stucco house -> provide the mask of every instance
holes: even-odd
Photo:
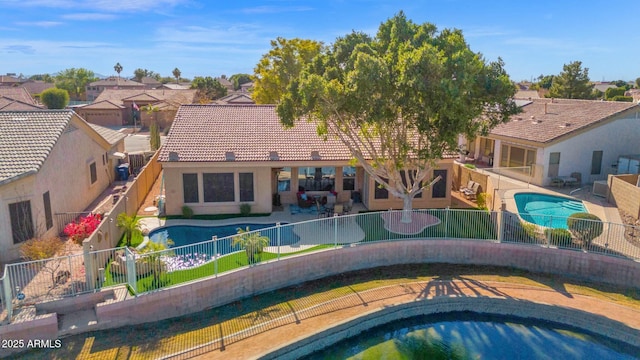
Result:
[[[615,166],[620,155],[640,153],[640,107],[637,103],[602,101],[559,99],[533,99],[529,101],[520,101],[522,112],[511,117],[508,123],[497,126],[485,137],[479,137],[471,142],[461,139],[460,143],[469,151],[469,156],[479,162],[501,168],[530,166],[532,174],[526,176],[520,171],[511,171],[507,170],[503,173],[519,179],[526,180],[536,185],[547,186],[557,177],[570,177],[573,173],[579,182],[586,183],[606,179],[607,175],[615,172]]]
[[[370,210],[402,209],[402,200],[392,196],[384,189],[379,188],[361,167],[351,165],[351,157],[348,148],[338,140],[330,138],[325,141],[317,135],[315,124],[301,122],[291,129],[285,129],[281,124],[273,105],[182,105],[158,157],[163,166],[166,203],[165,212],[170,215],[180,214],[183,206],[188,206],[197,214],[238,213],[241,203],[251,204],[254,213],[272,213],[272,197],[278,192],[284,205],[297,203],[297,192],[303,188],[309,196],[324,196],[333,188],[338,194],[337,201],[347,201],[357,191],[364,205]],[[433,177],[440,175],[443,179],[412,202],[416,208],[434,208],[450,206],[451,172],[454,159],[444,159],[439,162]]]
[[[26,88],[22,87],[0,87],[0,96],[15,100],[23,103],[37,106],[39,105],[27,90]]]
[[[124,150],[124,135],[108,129],[87,123],[71,110],[42,110],[30,111],[0,112],[0,230],[0,263],[19,259],[19,245],[34,236],[43,237],[57,235],[58,227],[56,213],[82,211],[114,181],[116,161],[113,155]]]
[[[93,103],[78,107],[74,110],[86,121],[104,126],[136,125],[148,126],[151,120],[155,120],[162,129],[170,125],[180,105],[193,103],[195,100],[196,90],[181,90],[159,89],[147,90],[105,89]],[[151,114],[147,114],[142,108],[150,104],[155,110]]]
[[[112,89],[115,90],[119,89],[136,90],[141,90],[147,88],[145,84],[132,80],[124,78],[112,76],[104,79],[89,83],[86,87],[86,101],[95,101],[102,92],[108,89]]]

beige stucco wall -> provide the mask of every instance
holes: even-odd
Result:
[[[113,179],[114,170],[103,159],[109,150],[104,147],[88,134],[84,129],[79,128],[70,132],[63,133],[37,174],[0,186],[0,244],[0,261],[5,262],[19,258],[19,244],[13,244],[8,204],[16,202],[30,200],[36,236],[57,236],[57,226],[55,212],[79,212],[84,210],[109,184]],[[50,195],[51,207],[54,224],[50,230],[46,229],[43,194],[49,190]],[[90,174],[89,165],[95,161],[96,165],[97,180],[94,184],[90,184]]]
[[[107,127],[112,126],[119,126],[123,125],[123,119],[125,115],[125,110],[109,110],[87,109],[78,108],[76,111],[78,114],[80,116],[88,122],[94,124]]]
[[[259,164],[247,165],[229,162],[230,163],[173,163],[163,163],[165,192],[166,198],[165,210],[167,215],[181,215],[183,203],[183,173],[198,173],[198,188],[199,202],[185,204],[193,210],[195,214],[231,214],[240,212],[238,173],[253,173],[254,191],[254,202],[246,202],[251,205],[253,213],[268,213],[272,212],[271,167]],[[234,173],[235,202],[210,203],[203,202],[203,186],[202,181],[203,173]]]
[[[442,198],[433,198],[431,189],[424,191],[421,198],[414,198],[413,203],[413,208],[443,208],[448,207],[451,203],[451,188],[454,177],[453,166],[453,159],[446,159],[439,162],[436,169],[441,170],[447,170],[447,181],[446,197]],[[378,210],[399,209],[403,209],[403,202],[401,198],[397,198],[390,194],[388,199],[375,199],[375,181],[370,177],[366,176],[368,189],[363,196],[367,196],[363,201],[369,210]],[[429,182],[433,177],[432,173],[428,178]]]
[[[247,297],[312,280],[356,270],[401,264],[426,263],[452,263],[474,265],[491,265],[509,267],[529,271],[563,275],[633,288],[640,288],[640,264],[625,259],[595,254],[589,254],[575,251],[486,241],[446,240],[410,240],[377,243],[284,258],[279,261],[264,263],[244,270],[227,273],[210,278],[119,302],[97,304],[98,327],[109,328],[165,319],[223,305]]]

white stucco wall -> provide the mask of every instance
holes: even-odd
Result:
[[[21,201],[30,200],[35,232],[37,236],[53,236],[57,234],[56,212],[82,212],[96,197],[102,193],[113,179],[113,175],[109,178],[108,173],[113,174],[114,170],[108,167],[108,162],[103,164],[103,156],[109,151],[91,137],[81,128],[61,135],[61,136],[37,174],[0,186],[0,262],[15,260],[19,257],[19,244],[13,243],[9,210],[9,204]],[[53,227],[46,231],[46,227],[43,194],[49,190],[53,223]],[[89,165],[92,161],[96,162],[97,181],[91,185]]]
[[[624,118],[613,121],[543,149],[542,164],[545,170],[543,180],[545,186],[551,181],[547,176],[547,171],[550,153],[560,152],[559,176],[568,176],[574,172],[582,173],[582,183],[590,183],[595,180],[605,179],[607,173],[611,171],[611,165],[617,162],[618,156],[628,154],[640,154],[640,121],[637,114],[631,114]],[[603,157],[600,175],[591,175],[591,165],[593,151],[603,150]]]

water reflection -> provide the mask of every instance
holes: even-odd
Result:
[[[640,350],[625,344],[622,344],[578,330],[555,324],[492,316],[484,316],[467,313],[413,318],[395,322],[368,331],[354,338],[345,340],[326,349],[313,354],[305,359],[448,359],[452,360],[487,359],[635,359]]]

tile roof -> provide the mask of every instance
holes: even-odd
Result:
[[[78,107],[81,109],[99,109],[103,110],[108,109],[113,109],[120,110],[125,108],[124,106],[117,104],[114,103],[108,100],[103,100],[105,101],[98,101],[88,104],[80,106]]]
[[[31,104],[26,103],[6,97],[0,96],[0,111],[20,111],[37,110],[41,110],[44,108],[39,106]]]
[[[522,112],[511,117],[510,122],[495,127],[489,134],[503,136],[516,139],[541,143],[548,143],[579,130],[585,129],[628,110],[640,111],[638,104],[625,102],[559,99],[534,99],[522,106]]]
[[[220,104],[255,104],[255,102],[248,93],[234,92],[216,100],[215,99],[215,103]]]
[[[165,88],[175,90],[185,90],[190,89],[190,84],[184,84],[166,83],[168,84],[163,84],[158,86],[158,88]]]
[[[273,105],[183,105],[179,109],[167,138],[159,156],[160,161],[169,161],[170,152],[178,152],[179,161],[194,162],[215,162],[226,161],[225,152],[234,152],[236,161],[270,161],[270,152],[277,151],[280,161],[306,161],[312,159],[311,153],[317,150],[322,160],[350,160],[351,156],[348,148],[338,140],[330,138],[326,141],[317,135],[316,127],[313,123],[300,122],[290,129],[285,129],[281,124]]]
[[[92,128],[110,144],[113,145],[117,144],[118,142],[126,137],[126,135],[118,131],[113,130],[109,128],[94,124],[90,123],[88,125]]]
[[[0,112],[0,184],[11,181],[16,178],[39,170],[57,141],[68,125],[74,114],[71,110],[43,110],[39,111]]]
[[[179,104],[190,104],[194,103],[197,90],[190,89],[186,90],[158,89],[148,89],[144,90],[140,89],[106,89],[94,100],[97,102],[107,100],[115,104],[122,105],[124,104],[123,99],[128,99],[143,94],[147,94],[156,99]]]
[[[23,87],[0,87],[0,96],[9,98],[23,102],[28,104],[37,105],[36,101],[34,99],[27,90]]]
[[[29,81],[21,84],[21,86],[25,88],[30,94],[39,94],[46,90],[50,88],[54,88],[56,84],[52,83],[48,83],[43,81]]]
[[[88,86],[113,86],[134,87],[144,87],[144,84],[136,81],[125,78],[119,77],[108,77],[110,78],[102,79],[94,82],[90,82]]]

